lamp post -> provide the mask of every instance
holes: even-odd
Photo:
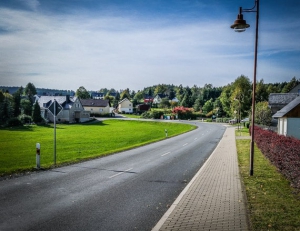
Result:
[[[253,8],[249,9],[242,9],[242,7],[239,8],[239,13],[236,20],[235,20],[233,25],[231,25],[231,28],[235,30],[237,32],[243,32],[248,28],[250,27],[243,18],[243,12],[255,12],[256,14],[256,25],[255,42],[254,63],[253,87],[252,94],[252,113],[251,118],[252,122],[251,131],[251,135],[250,156],[250,176],[254,175],[253,174],[253,170],[254,150],[254,130],[255,110],[255,103],[256,83],[256,79],[257,61],[257,57],[258,37],[258,31],[259,11],[259,0],[255,0],[255,4]]]

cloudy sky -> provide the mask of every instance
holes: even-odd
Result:
[[[98,90],[105,87],[118,90],[128,88],[135,91],[157,84],[170,84],[188,86],[203,86],[207,83],[217,86],[223,86],[234,81],[241,74],[253,79],[255,24],[255,13],[244,13],[244,17],[251,26],[245,33],[236,33],[229,27],[237,17],[239,7],[250,8],[254,7],[254,0],[111,0],[0,0],[0,86],[25,86],[29,82],[40,88],[75,90],[82,86],[89,90]],[[300,0],[260,0],[260,15],[257,80],[263,79],[267,83],[290,81],[292,77],[300,78]]]

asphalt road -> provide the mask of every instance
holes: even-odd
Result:
[[[69,166],[33,173],[29,175],[8,180],[0,181],[0,230],[56,230],[119,230],[151,230],[191,179],[196,173],[215,148],[225,131],[225,127],[217,124],[198,123],[199,128],[191,132],[169,139],[131,150],[106,157]]]

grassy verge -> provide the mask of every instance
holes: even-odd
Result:
[[[58,124],[56,130],[56,142],[57,164],[71,163],[91,158],[102,156],[129,149],[163,139],[165,139],[165,129],[168,129],[168,138],[196,128],[197,127],[185,124],[136,121],[112,120],[104,120],[106,121],[87,124],[78,124],[70,125]],[[16,172],[33,169],[36,163],[36,143],[41,143],[41,152],[40,159],[42,168],[48,168],[53,165],[54,141],[54,131],[53,126],[44,127],[40,126],[25,126],[25,127],[6,129],[0,129],[0,175],[5,175]]]
[[[248,202],[248,206],[250,213],[250,219],[252,227],[252,230],[278,230],[282,231],[293,230],[300,230],[300,205],[299,194],[296,194],[294,190],[290,186],[290,184],[262,154],[259,149],[255,146],[254,171],[254,176],[249,177],[249,152],[250,144],[249,140],[236,140],[237,144],[238,155],[240,171],[244,182]]]

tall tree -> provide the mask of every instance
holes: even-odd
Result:
[[[82,86],[80,88],[79,86],[79,90],[78,88],[75,95],[81,99],[89,99],[90,97],[90,95],[86,89]]]
[[[29,82],[26,86],[24,90],[25,94],[26,96],[27,94],[29,101],[30,99],[30,101],[33,106],[34,101],[33,96],[37,94],[36,88],[35,87],[33,83]]]
[[[32,119],[34,123],[38,123],[42,121],[43,119],[41,115],[41,110],[38,102],[36,102],[33,107]]]
[[[31,116],[32,114],[32,105],[30,101],[31,100],[25,99],[21,99],[20,105],[21,107],[22,114],[25,114]]]
[[[130,95],[130,91],[128,87],[127,89],[123,90],[120,95],[120,99],[122,100],[126,98],[130,100],[131,99]]]
[[[256,102],[268,101],[269,94],[268,94],[267,90],[267,86],[268,85],[264,84],[264,80],[262,78],[256,85]]]
[[[213,100],[211,99],[207,101],[206,101],[204,105],[203,106],[202,110],[204,111],[202,112],[206,114],[213,110],[214,106],[213,104]]]
[[[232,86],[231,95],[231,113],[232,115],[234,111],[240,111],[241,115],[243,117],[247,114],[250,109],[251,101],[251,84],[249,78],[243,75],[242,75],[236,79]]]
[[[11,102],[8,98],[5,97],[3,101],[0,104],[0,123],[3,124],[9,119],[13,117],[13,108]]]
[[[23,93],[23,87],[20,87],[13,95],[13,100],[14,116],[16,117],[20,115],[21,113],[21,96]]]
[[[268,106],[268,102],[264,101],[266,102],[260,102],[256,104],[255,111],[255,121],[256,123],[268,126],[271,124],[272,117],[272,113],[270,108]]]

